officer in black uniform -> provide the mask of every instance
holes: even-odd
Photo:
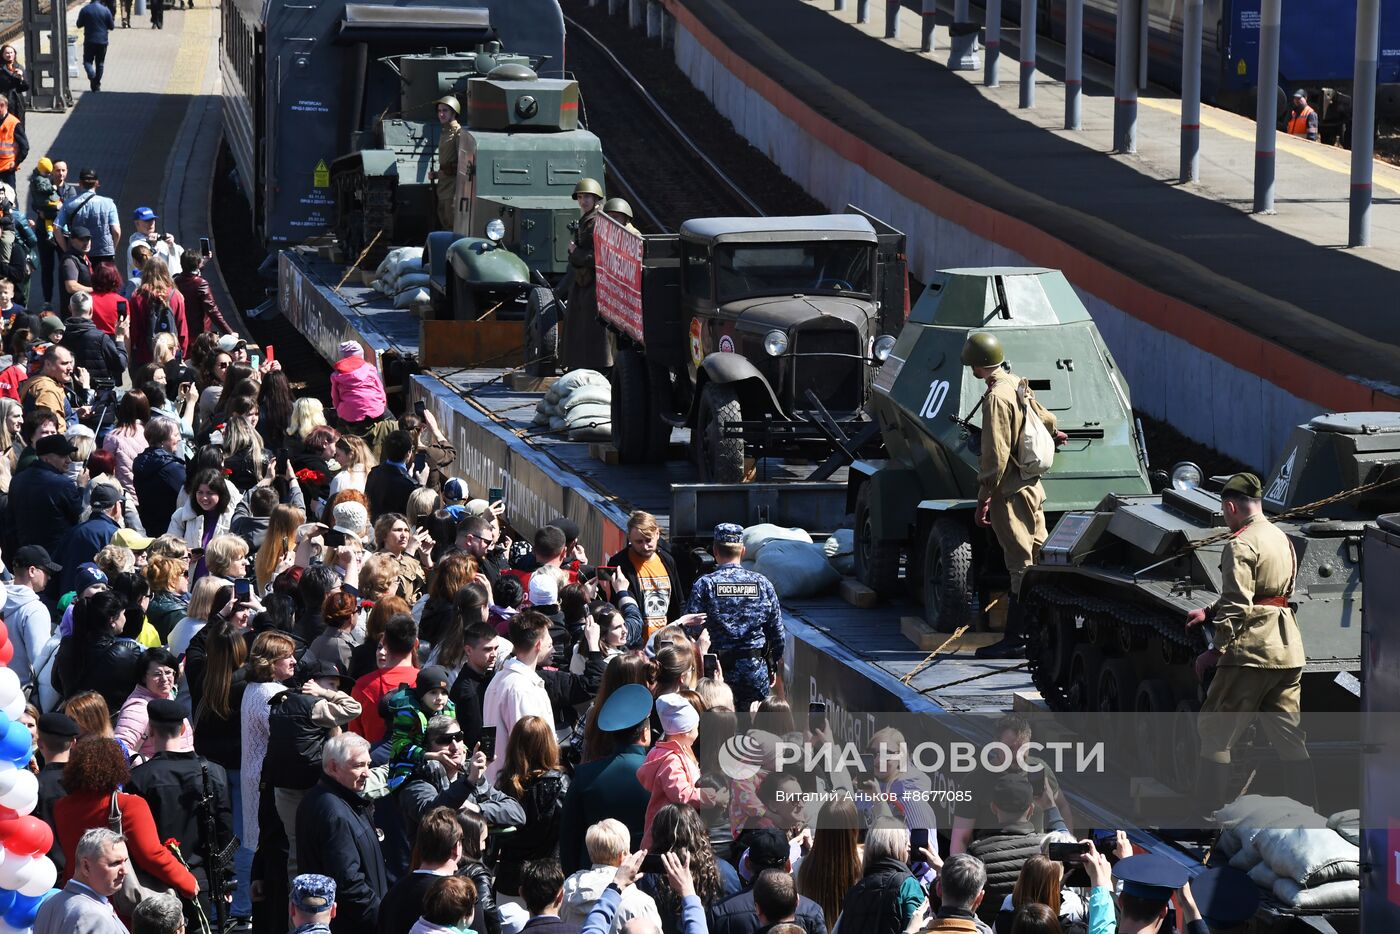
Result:
[[[181,855],[199,884],[201,904],[207,917],[213,920],[209,898],[210,886],[205,854],[223,849],[234,836],[230,792],[225,768],[192,752],[170,751],[185,727],[185,712],[178,702],[156,698],[148,704],[150,734],[156,751],[153,757],[133,770],[125,791],[142,797],[149,805],[161,840],[172,838],[179,840]],[[209,806],[214,810],[215,840],[209,841],[206,829]],[[187,904],[187,917],[192,906]]]
[[[62,783],[63,770],[77,741],[80,732],[76,722],[61,712],[44,713],[37,722],[38,748],[43,758],[44,764],[38,775],[38,803],[34,814],[53,827],[53,813],[56,802],[68,793]],[[67,863],[56,835],[49,854],[61,875]]]
[[[785,636],[779,600],[770,581],[762,575],[741,566],[744,551],[742,526],[732,523],[721,523],[715,527],[712,551],[718,565],[715,571],[697,580],[692,591],[689,612],[705,614],[713,651],[719,658],[725,682],[733,690],[736,710],[747,711],[753,702],[766,698],[782,657]]]

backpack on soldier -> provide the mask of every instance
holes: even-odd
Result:
[[[158,336],[162,333],[169,333],[176,337],[178,345],[178,330],[176,320],[172,310],[168,302],[151,296],[153,303],[149,316],[148,344],[153,357]]]
[[[1055,449],[1054,440],[1044,423],[1041,406],[1034,398],[1027,381],[1023,379],[1016,389],[1021,406],[1023,418],[1022,430],[1016,441],[1015,459],[1023,479],[1030,479],[1042,476],[1050,470],[1053,464]]]

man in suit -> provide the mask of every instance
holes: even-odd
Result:
[[[125,879],[128,854],[124,837],[104,828],[92,828],[83,834],[76,849],[73,876],[60,892],[43,903],[36,917],[34,927],[35,934],[127,934],[108,899],[120,889]]]
[[[521,896],[529,913],[529,919],[523,927],[521,934],[575,934],[579,929],[577,925],[564,922],[559,916],[564,896],[564,876],[559,860],[552,858],[526,861],[522,869],[520,886]]]

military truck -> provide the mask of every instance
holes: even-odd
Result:
[[[854,518],[857,577],[884,597],[904,589],[923,604],[926,618],[938,631],[950,631],[977,618],[986,594],[1007,580],[1002,554],[990,529],[974,526],[979,455],[977,410],[986,387],[961,363],[960,350],[971,331],[990,331],[1000,340],[1009,368],[1029,382],[1037,400],[1054,414],[1068,439],[1057,451],[1052,469],[1043,479],[1048,522],[1064,511],[1093,508],[1108,492],[1149,493],[1146,450],[1134,420],[1127,383],[1088,313],[1061,272],[1035,268],[950,269],[932,276],[882,367],[875,370],[871,405],[885,443],[885,459],[855,461],[848,476],[847,499]]]
[[[1228,536],[1217,491],[1225,478],[1216,476],[1200,486],[1184,483],[1154,496],[1110,494],[1094,508],[1067,510],[1052,530],[1039,563],[1027,572],[1021,593],[1037,615],[1028,656],[1037,685],[1051,705],[1072,710],[1153,713],[1197,710],[1199,689],[1191,663],[1206,647],[1207,627],[1188,631],[1183,624],[1190,609],[1212,605],[1220,591],[1219,556]],[[1381,514],[1400,510],[1400,412],[1324,414],[1296,427],[1264,486],[1263,509],[1290,538],[1297,560],[1297,578],[1292,598],[1307,655],[1302,691],[1305,711],[1356,710],[1360,685],[1353,675],[1361,665],[1360,553],[1365,526]],[[1181,761],[1194,768],[1193,755]]]
[[[351,262],[364,255],[361,265],[372,270],[392,246],[420,244],[437,227],[435,189],[428,174],[435,169],[440,130],[434,102],[441,96],[460,93],[472,75],[484,75],[501,64],[529,65],[528,57],[502,52],[500,42],[483,43],[472,52],[456,53],[440,47],[427,53],[385,57],[376,64],[393,71],[399,79],[400,94],[397,113],[379,115],[370,128],[352,132],[350,152],[335,159],[330,167],[331,187],[336,203],[336,235]],[[375,246],[364,253],[371,241]]]
[[[579,128],[579,87],[574,80],[540,78],[530,67],[508,63],[466,82],[466,123],[460,135],[454,230],[431,233],[425,253],[438,317],[472,321],[489,314],[498,319],[526,320],[526,360],[552,359],[557,351],[557,307],[550,290],[568,269],[568,248],[579,213],[572,193],[581,178],[603,178],[602,147],[596,135]],[[543,294],[530,300],[532,288]]]
[[[614,444],[627,464],[664,461],[673,428],[690,427],[693,455],[703,482],[742,483],[748,458],[775,455],[826,458],[838,447],[873,438],[866,409],[872,379],[893,346],[908,303],[903,234],[860,212],[834,215],[748,218],[717,217],[686,220],[677,234],[642,237],[640,318],[612,304],[600,278],[599,315],[614,335],[616,364],[612,375]]]

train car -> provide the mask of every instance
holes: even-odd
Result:
[[[1279,73],[1274,83],[1282,96],[1300,87],[1309,89],[1311,102],[1321,112],[1334,98],[1323,89],[1349,95],[1354,75],[1355,5],[1317,0],[1301,0],[1283,5]],[[1260,0],[1203,0],[1202,100],[1252,115],[1259,49]],[[1178,0],[1143,0],[1148,15],[1149,81],[1180,91],[1184,4]],[[1384,114],[1400,111],[1400,4],[1382,4],[1380,33],[1379,110]],[[1117,0],[1084,0],[1084,54],[1110,63],[1114,58]],[[1066,32],[1066,0],[1037,0],[1037,31],[1063,43]],[[1020,4],[1011,2],[1003,4],[1004,18],[1019,23]],[[1349,107],[1342,108],[1349,119]]]
[[[562,77],[564,65],[564,20],[557,0],[469,0],[461,6],[423,0],[349,2],[333,0],[228,0],[222,5],[223,126],[239,186],[252,209],[257,237],[270,251],[293,245],[334,228],[335,205],[330,168],[336,156],[351,150],[353,138],[386,112],[392,115],[399,103],[400,82],[393,65],[400,56],[444,50],[469,51],[495,40],[528,57],[543,76]]]

